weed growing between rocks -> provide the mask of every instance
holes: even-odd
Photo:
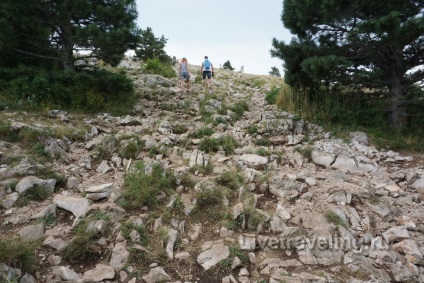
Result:
[[[308,147],[297,147],[296,146],[295,151],[300,153],[308,162],[312,161],[312,151],[313,151],[312,147],[306,146]]]
[[[254,141],[255,145],[260,146],[267,146],[271,145],[271,141],[267,138],[262,138],[264,137],[256,139]]]
[[[222,186],[229,188],[234,191],[237,191],[244,183],[244,177],[239,173],[234,170],[232,170],[220,175],[216,180],[216,183]]]
[[[132,210],[139,209],[143,206],[155,207],[159,202],[158,197],[162,194],[168,193],[176,188],[176,177],[169,171],[163,170],[160,166],[160,164],[146,165],[140,161],[134,166],[133,170],[125,175],[122,193],[122,197],[118,200],[118,204],[122,206],[123,208]]]
[[[136,225],[132,223],[128,222],[125,222],[120,228],[122,235],[126,240],[131,241],[131,237],[130,234],[134,231],[138,234],[139,238],[139,240],[138,244],[140,244],[143,246],[147,246],[149,241],[148,240],[148,236],[145,227],[141,225]]]
[[[58,221],[55,215],[53,214],[49,214],[49,215],[42,218],[37,219],[35,222],[38,223],[42,223],[44,226],[49,227],[53,227],[57,222]]]
[[[210,128],[206,127],[204,127],[197,130],[198,131],[193,132],[188,135],[189,138],[198,138],[196,139],[203,138],[209,136],[211,136],[214,132],[214,130]]]
[[[143,148],[145,144],[145,141],[140,139],[140,137],[136,135],[124,135],[126,136],[121,136],[118,141],[119,141],[119,145],[118,154],[121,158],[129,159],[132,158],[136,158]]]
[[[16,238],[12,238],[3,234],[0,238],[0,262],[9,266],[20,269],[24,272],[32,273],[36,270],[38,261],[36,255],[36,248],[39,243],[33,242],[28,243]],[[1,273],[0,275],[0,279],[2,279]]]
[[[331,210],[327,210],[324,214],[328,222],[336,225],[340,225],[344,227],[348,227],[348,223],[341,217],[335,212]]]
[[[233,154],[236,147],[240,146],[239,145],[235,139],[231,136],[227,135],[219,138],[203,138],[201,141],[199,145],[199,149],[208,153],[212,152],[216,152],[220,150],[221,146],[226,156]]]
[[[228,213],[227,208],[224,203],[225,199],[231,194],[229,191],[222,187],[217,186],[209,189],[204,189],[196,193],[196,197],[197,201],[196,206],[190,215],[192,219],[204,223],[210,223],[213,225],[219,222],[228,218]]]
[[[20,196],[16,202],[16,206],[21,207],[27,206],[31,201],[38,201],[40,202],[46,200],[47,198],[50,194],[49,190],[45,187],[43,186],[37,185],[33,188],[29,189],[25,195]]]
[[[193,174],[197,172],[198,174],[207,175],[211,175],[213,173],[213,169],[214,167],[212,163],[210,161],[206,166],[196,165],[190,168],[190,172],[194,173]]]
[[[249,125],[247,129],[247,133],[251,135],[258,133],[258,127],[255,125]]]
[[[270,152],[266,150],[267,149],[260,147],[262,148],[260,148],[256,150],[256,154],[262,156],[269,156],[270,154]]]

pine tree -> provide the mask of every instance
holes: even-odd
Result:
[[[148,59],[152,59],[156,58],[160,61],[164,63],[168,63],[172,61],[170,56],[167,55],[164,49],[168,40],[163,35],[159,38],[155,37],[154,33],[150,27],[147,27],[146,30],[141,30],[141,36],[140,41],[137,45],[136,56],[146,62]]]
[[[233,71],[234,69],[231,65],[230,61],[228,59],[223,65],[223,69],[224,69],[228,70]]]
[[[271,72],[270,70],[269,75],[274,76],[281,77],[281,74],[278,68],[274,66],[272,67],[271,68]]]
[[[2,57],[4,51],[17,61],[24,60],[43,60],[47,62],[55,62],[64,69],[74,69],[76,59],[80,62],[79,66],[84,67],[89,65],[93,59],[100,59],[112,65],[117,65],[123,57],[125,52],[129,49],[134,49],[139,38],[139,30],[136,26],[137,11],[135,0],[54,0],[36,1],[24,0],[20,1],[10,0],[2,0],[0,4],[0,52]],[[74,57],[78,53],[78,58]]]
[[[419,67],[424,63],[424,18],[422,14],[424,4],[423,0],[413,0],[403,1],[397,0],[389,1],[371,0],[366,2],[357,0],[352,1],[342,0],[316,0],[297,1],[285,0],[283,4],[282,22],[296,37],[288,44],[273,38],[271,55],[284,60],[286,82],[292,86],[313,87],[318,84],[368,87],[385,91],[390,105],[389,121],[393,127],[400,128],[404,126],[406,108],[403,101],[409,89],[416,83],[424,80],[424,69]]]

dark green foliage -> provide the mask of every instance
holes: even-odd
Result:
[[[145,205],[152,207],[158,203],[157,197],[161,191],[168,192],[176,187],[176,178],[171,172],[163,170],[159,164],[154,164],[151,169],[152,173],[146,173],[144,164],[141,161],[134,170],[125,176],[122,192],[122,197],[119,201],[120,205],[127,209],[139,209]]]
[[[274,66],[272,67],[271,68],[271,72],[270,70],[269,75],[274,76],[281,77],[281,74],[278,68]]]
[[[124,136],[120,138],[121,142],[121,146],[119,150],[118,149],[118,154],[120,157],[128,159],[132,158],[136,158],[141,151],[143,147],[145,142],[141,140],[139,136]]]
[[[235,171],[229,171],[219,176],[216,180],[217,184],[229,188],[234,191],[237,191],[244,183],[244,177],[240,174]]]
[[[218,151],[220,146],[220,142],[219,139],[213,138],[209,138],[207,137],[202,139],[199,145],[199,149],[208,153],[211,152],[216,152]]]
[[[117,112],[128,111],[135,101],[133,85],[130,79],[123,73],[113,73],[102,70],[91,72],[74,72],[70,71],[66,72],[59,71],[51,72],[40,71],[32,68],[22,68],[18,69],[0,69],[0,90],[0,102],[5,104],[14,109],[27,110],[38,109],[42,107],[46,107],[66,109],[81,110],[92,112],[106,109]]]
[[[196,171],[200,174],[207,175],[211,175],[213,172],[213,168],[214,168],[212,163],[210,162],[205,166],[197,165],[190,168],[190,172],[195,173]]]
[[[14,268],[20,269],[24,272],[32,273],[36,270],[38,261],[36,255],[36,243],[30,243],[22,242],[19,238],[7,237],[5,234],[0,237],[0,262],[8,265]]]
[[[249,125],[247,129],[247,132],[251,135],[256,134],[258,131],[258,127],[255,125]]]
[[[177,73],[173,70],[171,65],[167,63],[162,63],[159,59],[155,58],[153,59],[148,59],[143,67],[144,72],[148,74],[154,74],[162,76],[166,78],[172,78],[177,77]]]
[[[3,0],[0,4],[0,65],[2,61],[8,62],[8,66],[13,67],[23,63],[27,65],[49,67],[56,66],[64,70],[71,70],[75,68],[75,63],[78,59],[77,68],[85,68],[97,63],[95,59],[99,59],[116,66],[129,48],[134,50],[139,39],[139,31],[135,24],[137,13],[135,0],[109,1],[78,0],[70,1],[55,0],[39,1],[33,1],[25,0],[21,1]],[[78,52],[78,58],[73,57]]]
[[[249,106],[247,102],[245,101],[239,101],[234,104],[234,105],[231,109],[236,115],[235,119],[238,120],[241,118],[244,113],[244,112],[249,110]]]
[[[182,124],[177,124],[173,126],[173,133],[176,134],[182,134],[187,132],[188,131],[187,126],[186,126]]]
[[[140,243],[138,243],[146,247],[148,244],[148,236],[146,230],[144,226],[137,226],[129,222],[125,222],[121,227],[122,236],[127,240],[129,241],[130,239],[130,234],[134,229],[140,236]]]
[[[206,152],[217,152],[220,148],[221,146],[227,156],[231,154],[234,153],[235,148],[239,146],[235,139],[231,136],[224,136],[220,138],[203,138],[200,143],[199,145],[199,149]]]
[[[235,139],[231,136],[226,135],[228,136],[224,136],[219,139],[221,145],[224,151],[226,156],[233,154],[236,147],[240,146],[239,145]]]
[[[195,132],[190,133],[188,136],[190,138],[202,138],[207,136],[211,136],[214,132],[213,129],[205,127],[203,128],[201,128]]]
[[[25,195],[21,195],[16,202],[16,206],[21,207],[28,205],[31,201],[44,201],[50,194],[47,188],[43,186],[37,185],[33,188],[28,190],[26,194]]]
[[[280,91],[280,88],[275,87],[270,90],[272,91],[270,91],[266,94],[265,99],[269,104],[275,104],[276,102],[276,98]]]
[[[223,69],[224,69],[228,70],[233,71],[234,69],[231,65],[230,61],[228,59],[223,65]]]
[[[360,1],[334,1],[324,0],[303,2],[285,0],[283,6],[282,22],[296,36],[289,44],[273,39],[271,55],[282,59],[285,63],[285,81],[293,86],[311,91],[310,98],[315,90],[322,89],[326,92],[332,87],[341,87],[353,89],[360,94],[366,87],[379,94],[387,103],[386,109],[388,114],[385,120],[389,122],[392,127],[399,128],[406,126],[405,116],[407,109],[405,99],[412,86],[424,79],[424,71],[420,68],[415,68],[422,65],[424,57],[422,46],[424,46],[424,18],[422,14],[424,7],[424,1],[397,1],[383,2],[376,0],[366,2]]]
[[[151,28],[147,26],[146,30],[141,30],[140,33],[141,37],[137,46],[136,52],[136,56],[146,62],[150,59],[156,59],[163,63],[171,63],[172,59],[166,53],[164,49],[168,40],[163,35],[159,38],[156,38]]]
[[[267,146],[271,145],[271,141],[267,138],[260,138],[262,139],[257,139],[254,141],[255,145],[260,146]]]
[[[92,255],[94,251],[93,249],[95,244],[94,232],[85,233],[87,232],[80,232],[71,240],[67,246],[64,251],[64,255],[63,256],[65,260],[77,261],[85,259]]]

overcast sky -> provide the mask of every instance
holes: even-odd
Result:
[[[277,67],[283,75],[282,60],[275,58],[271,58],[269,51],[272,47],[272,37],[289,43],[291,37],[290,33],[284,28],[281,21],[282,5],[283,0],[215,0],[211,1],[193,0],[178,1],[172,0],[136,0],[138,11],[138,26],[143,29],[150,27],[157,38],[164,35],[168,40],[165,49],[168,55],[179,58],[186,57],[190,64],[200,65],[206,54],[215,67],[221,67],[228,59],[237,72],[243,64],[245,73],[267,75],[273,66]]]

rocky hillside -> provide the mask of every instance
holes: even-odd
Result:
[[[199,66],[192,66],[192,94],[180,93],[175,80],[144,74],[128,62],[124,65],[134,80],[141,98],[134,109],[128,109],[128,116],[116,117],[104,112],[94,115],[72,114],[57,110],[39,114],[1,111],[0,162],[0,281],[5,282],[218,282],[291,282],[424,282],[424,163],[419,154],[413,157],[373,147],[363,132],[351,133],[349,140],[336,139],[321,127],[300,119],[292,114],[278,111],[263,99],[272,87],[283,83],[280,78],[217,70],[210,89],[205,88],[194,78]]]

